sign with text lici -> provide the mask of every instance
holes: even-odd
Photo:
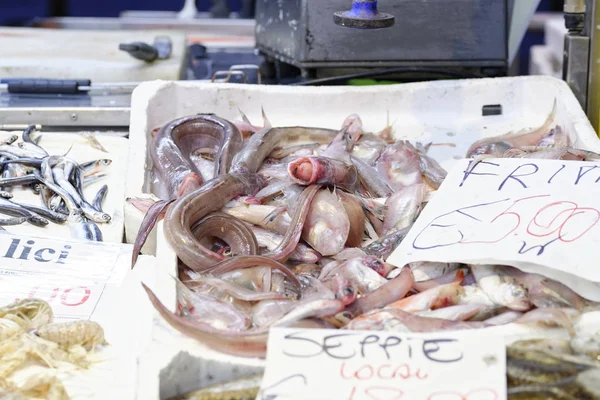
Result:
[[[455,262],[478,264],[499,264],[515,266],[527,272],[536,272],[560,281],[591,300],[600,300],[600,269],[596,267],[596,254],[600,236],[600,165],[596,163],[554,160],[514,159],[490,159],[472,165],[473,160],[461,160],[450,172],[433,199],[425,208],[405,239],[387,261],[399,265],[420,261]]]
[[[506,370],[504,341],[501,337],[490,335],[483,340],[475,338],[471,332],[459,332],[428,334],[405,334],[381,332],[278,328],[270,330],[267,354],[267,364],[257,400],[328,400],[332,399],[351,400],[498,400],[506,398]]]
[[[108,283],[118,283],[128,268],[127,260],[131,257],[131,246],[127,245],[34,237],[1,233],[0,238],[0,307],[24,298],[37,298],[48,302],[53,310],[56,320],[89,319],[92,314]]]

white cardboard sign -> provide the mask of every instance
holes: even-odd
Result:
[[[498,400],[506,398],[506,376],[505,343],[501,337],[488,335],[474,339],[473,333],[405,334],[371,331],[358,331],[276,328],[270,331],[267,354],[267,365],[257,400],[328,400],[332,399],[351,400]]]
[[[129,268],[127,262],[131,257],[131,245],[116,244],[54,239],[8,234],[0,234],[0,307],[20,299],[34,297],[47,301],[52,307],[56,320],[89,319],[93,312],[104,290],[109,283],[119,284]]]
[[[494,159],[480,162],[469,171],[472,160],[461,160],[450,172],[433,199],[426,207],[405,239],[389,258],[388,262],[399,265],[420,261],[457,262],[476,264],[501,264],[515,266],[527,272],[535,272],[559,280],[584,296],[596,301],[600,300],[600,270],[597,266],[598,248],[600,241],[600,164],[587,162],[525,159]]]

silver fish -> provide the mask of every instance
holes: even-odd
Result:
[[[472,265],[471,268],[478,285],[495,304],[507,307],[516,311],[527,311],[532,307],[528,296],[528,290],[514,277],[503,274],[501,269],[497,269],[496,266],[484,265]]]
[[[89,142],[90,146],[98,150],[108,153],[108,150],[101,144],[93,133],[89,132],[80,132],[80,135],[84,138]]]

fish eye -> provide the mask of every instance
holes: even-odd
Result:
[[[348,295],[347,296],[355,294],[354,293],[354,289],[351,287],[345,287],[343,290],[344,295]]]

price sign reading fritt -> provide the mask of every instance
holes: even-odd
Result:
[[[399,265],[420,261],[455,262],[478,264],[501,264],[515,266],[527,272],[537,272],[563,282],[582,295],[592,300],[600,301],[600,270],[595,263],[600,234],[600,164],[574,161],[519,159],[491,159],[471,166],[472,160],[462,160],[450,172],[433,199],[424,210],[405,239],[387,261]]]
[[[52,307],[56,320],[87,319],[91,316],[107,284],[112,282],[117,284],[127,270],[126,258],[131,255],[131,246],[127,245],[64,240],[5,234],[0,234],[0,305],[4,305],[20,299],[34,297],[47,301]]]
[[[487,335],[483,338],[475,336],[471,332],[459,333],[420,334],[306,329],[272,329],[269,336],[266,369],[257,400],[328,400],[332,399],[349,400],[498,400],[506,398],[506,377],[505,345],[503,338]]]

